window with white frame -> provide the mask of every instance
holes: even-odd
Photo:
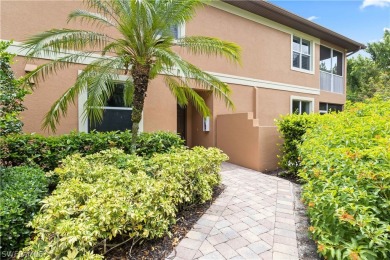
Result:
[[[300,114],[305,114],[303,113],[309,114],[313,112],[314,105],[313,107],[314,99],[312,98],[298,97],[292,96],[291,99],[291,113]]]
[[[310,41],[293,35],[292,40],[292,67],[298,69],[310,71],[312,70],[312,46]]]

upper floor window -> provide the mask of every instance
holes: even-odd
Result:
[[[343,54],[338,51],[324,46],[320,46],[320,86],[321,90],[330,91],[328,92],[344,93],[344,89],[343,68],[344,64],[343,63]]]
[[[292,40],[292,64],[293,68],[302,69],[302,70],[311,71],[312,69],[312,49],[311,42],[302,38],[293,35]]]
[[[320,70],[323,71],[336,75],[341,76],[343,76],[343,63],[342,61],[343,57],[342,53],[333,49],[328,48],[324,46],[320,46]]]

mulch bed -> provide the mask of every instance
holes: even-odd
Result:
[[[269,175],[285,179],[290,181],[296,184],[302,184],[302,182],[299,178],[298,176],[290,175],[292,174],[287,174],[286,171],[285,171],[281,169],[275,169],[277,170],[269,171],[265,171],[262,173]]]
[[[198,220],[207,210],[217,197],[222,193],[225,188],[224,184],[214,188],[213,197],[210,201],[203,204],[187,207],[177,214],[177,222],[170,228],[171,236],[167,235],[159,239],[145,241],[141,244],[137,244],[132,247],[132,241],[127,242],[104,255],[106,259],[112,259],[116,260],[123,259],[166,259],[174,248],[185,236],[191,229]],[[121,244],[119,243],[123,242],[119,239],[113,243]],[[103,248],[97,251],[103,251]]]

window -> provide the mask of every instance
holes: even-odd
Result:
[[[343,105],[339,104],[323,103],[321,103],[323,102],[319,103],[319,108],[320,114],[325,114],[329,112],[339,112],[343,110]]]
[[[131,116],[132,112],[132,108],[128,107],[125,107],[124,96],[124,85],[120,83],[115,83],[115,89],[112,95],[107,102],[106,106],[103,107],[103,118],[101,123],[95,123],[88,120],[88,131],[95,130],[99,132],[118,131],[131,130],[132,126]]]
[[[313,108],[314,99],[312,98],[298,97],[292,96],[291,99],[291,113],[300,114],[305,114],[303,113],[309,114],[313,112]]]
[[[175,39],[179,39],[181,37],[180,34],[180,26],[175,25],[177,26],[172,26],[170,27],[171,31],[173,34]]]
[[[324,46],[320,46],[320,69],[321,73],[320,80],[320,84],[321,90],[340,93],[344,93],[343,67],[343,54],[340,52],[330,48]]]
[[[311,71],[312,68],[311,63],[311,59],[312,51],[311,42],[307,40],[300,38],[296,36],[293,36],[292,41],[292,64],[293,68],[301,69],[304,70]]]

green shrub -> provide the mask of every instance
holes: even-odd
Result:
[[[58,175],[59,183],[53,194],[45,199],[41,212],[32,220],[32,226],[35,230],[35,238],[24,251],[25,253],[38,252],[41,258],[82,257],[85,259],[99,259],[103,257],[93,250],[94,246],[106,239],[109,240],[119,235],[136,240],[151,239],[161,237],[168,232],[169,226],[175,222],[178,209],[183,205],[201,202],[211,199],[213,187],[220,183],[219,171],[222,161],[226,161],[228,157],[215,148],[208,149],[197,147],[192,150],[181,148],[166,154],[156,154],[149,159],[133,155],[129,155],[118,149],[112,149],[84,157],[80,154],[75,154],[63,160],[63,164],[52,173]]]
[[[6,252],[15,251],[25,244],[25,241],[29,236],[32,230],[25,225],[34,217],[40,206],[39,202],[47,193],[47,189],[48,183],[43,171],[41,169],[26,167],[16,167],[12,168],[0,168],[0,220],[0,239],[1,243],[0,248],[0,252]]]
[[[15,79],[12,71],[10,65],[14,56],[6,51],[5,50],[10,46],[11,42],[0,41],[0,136],[3,136],[14,133],[20,133],[22,129],[23,124],[20,119],[19,114],[26,108],[22,105],[25,95],[29,92],[21,87],[20,81]]]
[[[390,103],[377,98],[366,103],[357,103],[342,113],[329,115],[325,117],[312,129],[306,133],[303,144],[299,148],[302,159],[300,175],[307,183],[303,188],[302,198],[308,206],[308,212],[311,223],[310,231],[317,242],[319,252],[328,259],[390,259],[390,114]]]
[[[298,145],[302,143],[302,139],[307,130],[313,127],[322,115],[316,114],[311,114],[309,115],[305,114],[301,115],[293,114],[289,114],[291,115],[282,116],[281,119],[276,121],[277,126],[280,134],[284,141],[280,149],[282,155],[279,158],[279,166],[287,172],[288,174],[296,176],[300,167],[300,159],[298,149]]]
[[[80,153],[84,155],[92,154],[97,152],[115,147],[123,150],[128,154],[131,146],[131,134],[128,130],[123,132],[109,132],[73,133],[65,135],[44,137],[40,135],[32,134],[10,135],[6,137],[0,138],[0,166],[36,165],[45,170],[54,170],[66,156],[76,153]],[[165,132],[158,132],[154,133],[142,133],[139,137],[137,147],[137,154],[148,157],[156,153],[163,153],[168,152],[171,148],[183,146],[183,142],[177,134]]]

